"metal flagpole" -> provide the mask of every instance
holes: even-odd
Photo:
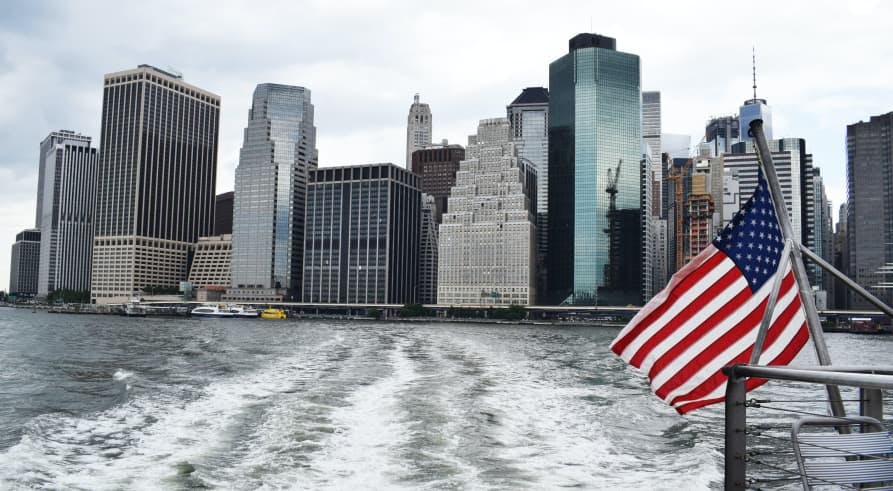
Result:
[[[879,299],[870,293],[860,285],[835,268],[806,247],[800,244],[801,252],[821,267],[843,282],[884,313],[893,318],[893,309],[889,306],[885,304]]]
[[[750,134],[754,142],[758,159],[766,178],[776,211],[776,216],[782,229],[783,238],[796,244],[800,243],[793,235],[793,230],[772,158],[763,130],[763,122],[759,118],[750,123]],[[792,268],[799,288],[801,301],[807,317],[807,324],[815,349],[819,363],[824,366],[831,365],[831,359],[824,339],[819,317],[814,303],[811,289],[799,246],[791,248],[791,256]],[[832,415],[840,417],[846,416],[838,387],[833,385],[826,386],[831,406]],[[765,337],[765,333],[758,333],[758,338],[761,334]]]
[[[752,352],[749,364],[753,365],[757,365],[759,361],[774,311],[782,281],[785,275],[783,273],[787,268],[790,258],[790,253],[792,246],[792,241],[788,239],[785,244],[776,273],[772,288]]]

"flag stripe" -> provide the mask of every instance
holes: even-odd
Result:
[[[699,283],[703,276],[698,275],[688,275],[681,279],[678,278],[685,270],[703,267],[711,271],[726,259],[725,255],[718,252],[714,246],[709,246],[671,280],[670,284],[651,303],[641,310],[621,332],[611,345],[613,352],[619,355],[625,351],[628,344],[638,337],[644,329],[662,315],[683,296]],[[657,304],[657,300],[663,303]]]
[[[765,309],[764,303],[769,295],[771,286],[765,286],[755,295],[751,295],[742,303],[730,302],[722,313],[727,315],[722,318],[718,315],[716,320],[720,321],[716,324],[706,324],[703,328],[694,332],[689,336],[678,339],[670,352],[661,359],[660,366],[651,370],[652,385],[656,387],[662,386],[688,364],[691,359],[714,344],[725,332],[735,328],[748,313],[758,310],[762,313]],[[741,297],[747,297],[747,292]],[[783,282],[782,287],[788,286]],[[741,301],[740,297],[735,299]]]
[[[651,351],[657,345],[663,341],[671,334],[688,323],[695,321],[701,316],[721,307],[725,301],[724,297],[727,291],[740,290],[747,287],[746,281],[741,281],[741,275],[733,269],[729,269],[722,277],[704,291],[698,294],[694,301],[681,304],[684,308],[668,322],[662,326],[656,325],[648,330],[655,329],[655,332],[646,338],[642,338],[645,342],[640,344],[638,349],[628,362],[635,367],[641,367],[642,361]],[[737,281],[737,286],[734,290],[730,289]]]
[[[789,345],[785,347],[781,354],[772,360],[768,365],[787,365],[793,360],[802,348],[807,343],[809,336],[805,322],[796,332],[794,337]],[[685,414],[695,409],[719,402],[724,400],[725,387],[721,386],[708,397],[704,399],[687,402],[674,406],[680,414]],[[746,383],[746,390],[750,391],[764,384],[768,380],[756,378],[749,378]]]
[[[761,313],[755,325],[749,328],[753,331],[733,345],[733,349],[737,347],[741,348],[740,352],[729,360],[730,350],[724,350],[716,355],[710,364],[717,368],[696,387],[686,391],[681,387],[682,395],[668,397],[674,405],[678,399],[692,400],[702,398],[725,383],[727,377],[720,371],[723,366],[749,362],[762,315]],[[787,327],[789,323],[800,310],[799,302],[790,301],[787,308],[782,309],[776,308],[773,315],[780,314],[773,320],[766,337],[766,344],[770,345],[778,339]],[[797,297],[796,290],[792,290],[793,296]]]

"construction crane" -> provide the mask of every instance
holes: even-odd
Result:
[[[618,192],[617,183],[622,163],[622,159],[620,159],[612,176],[612,169],[607,169],[607,182],[606,191],[609,195],[609,206],[607,214],[608,227],[603,230],[608,235],[609,245],[608,263],[605,266],[604,272],[605,276],[605,286],[612,287],[616,285],[618,279],[620,263],[620,222],[617,215],[616,202],[616,197]]]
[[[666,159],[665,163],[669,168],[669,173],[665,181],[675,181],[675,224],[676,264],[675,271],[679,271],[684,266],[684,242],[683,219],[683,180],[691,163],[691,159],[688,159],[682,167],[678,168],[672,165],[668,154],[664,154]]]

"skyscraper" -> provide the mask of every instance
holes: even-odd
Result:
[[[615,39],[594,34],[580,34],[569,41],[569,53],[550,64],[549,139],[549,211],[548,302],[553,303],[615,305],[640,304],[643,296],[642,274],[640,161],[642,155],[639,56],[617,51]]]
[[[419,94],[415,94],[413,104],[411,105],[407,119],[406,162],[405,168],[410,170],[412,161],[412,155],[414,151],[431,144],[432,140],[432,116],[430,108],[427,103],[420,103],[420,99]]]
[[[430,194],[422,193],[422,200],[421,233],[419,251],[419,295],[418,302],[424,304],[433,304],[437,302],[437,278],[438,256],[438,224],[435,219],[436,211],[435,199]]]
[[[763,121],[763,130],[767,140],[772,140],[772,125],[771,110],[767,103],[766,99],[759,99],[755,97],[746,101],[740,106],[739,115],[740,141],[747,142],[751,141],[749,134],[750,124],[753,120],[760,119]]]
[[[103,105],[97,189],[91,296],[96,302],[109,304],[143,294],[144,288],[176,291],[179,283],[187,278],[188,255],[198,237],[210,235],[213,229],[220,100],[219,96],[184,82],[180,75],[169,73],[148,65],[141,65],[136,69],[107,74],[104,80]]]
[[[16,235],[16,240],[12,246],[9,291],[10,296],[14,294],[23,297],[31,297],[37,294],[40,247],[40,229],[26,229]]]
[[[302,87],[265,83],[257,86],[254,92],[235,177],[233,222],[232,285],[226,297],[233,300],[298,300],[302,286],[304,235],[304,220],[308,175],[318,164],[314,111],[309,90]]]
[[[705,140],[709,145],[711,152],[710,156],[715,157],[731,151],[731,146],[741,140],[740,122],[738,116],[723,116],[711,118],[707,123],[705,129]]]
[[[507,116],[510,122],[512,139],[516,144],[518,158],[525,160],[536,169],[537,184],[535,209],[537,238],[537,292],[546,292],[546,273],[545,260],[548,250],[548,147],[549,93],[546,87],[528,87],[507,106]]]
[[[214,235],[232,234],[233,222],[233,213],[234,191],[224,193],[220,194],[215,197],[215,212]]]
[[[418,176],[405,169],[388,163],[324,168],[311,171],[307,194],[307,216],[304,256],[303,301],[317,303],[369,303],[408,304],[418,302],[418,274],[422,211],[422,198]]]
[[[456,173],[459,168],[459,162],[465,158],[465,149],[459,144],[450,144],[445,140],[440,144],[427,146],[412,153],[410,170],[421,178],[420,182],[422,191],[434,197],[435,205],[435,213],[434,217],[437,224],[441,223],[443,213],[447,211],[448,198],[451,188],[456,184]]]
[[[536,302],[535,259],[536,255],[534,202],[536,189],[535,168],[525,160],[518,159],[510,134],[510,123],[505,117],[481,120],[476,135],[471,136],[449,200],[449,209],[440,225],[438,263],[438,303],[447,305],[488,304],[506,305],[515,304],[528,305]]]
[[[864,287],[871,288],[890,280],[878,270],[893,260],[893,111],[879,116],[872,116],[868,122],[859,122],[847,126],[847,212],[846,227],[849,276]],[[853,309],[864,309],[870,306],[862,297],[849,290],[849,307]],[[872,292],[889,305],[893,300],[893,289],[873,289]]]
[[[658,91],[642,91],[642,135],[644,143],[650,150],[649,156],[652,162],[657,163],[661,162],[662,145],[661,138],[661,93]]]
[[[91,138],[62,129],[46,137],[40,145],[40,165],[38,190],[39,208],[42,214],[38,221],[38,226],[41,232],[41,245],[37,292],[42,297],[55,290],[68,289],[86,291],[90,289],[91,266],[94,235],[93,234],[94,200],[96,190],[97,158],[96,149],[91,147]]]

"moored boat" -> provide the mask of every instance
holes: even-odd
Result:
[[[267,308],[261,312],[260,317],[264,319],[283,319],[287,318],[287,314],[283,310],[275,308]]]
[[[233,315],[233,317],[240,318],[255,318],[259,317],[261,312],[251,307],[246,307],[238,305],[231,305],[227,308]]]
[[[193,317],[222,318],[232,318],[234,315],[229,308],[224,307],[222,308],[217,305],[203,305],[192,310],[189,314]]]

